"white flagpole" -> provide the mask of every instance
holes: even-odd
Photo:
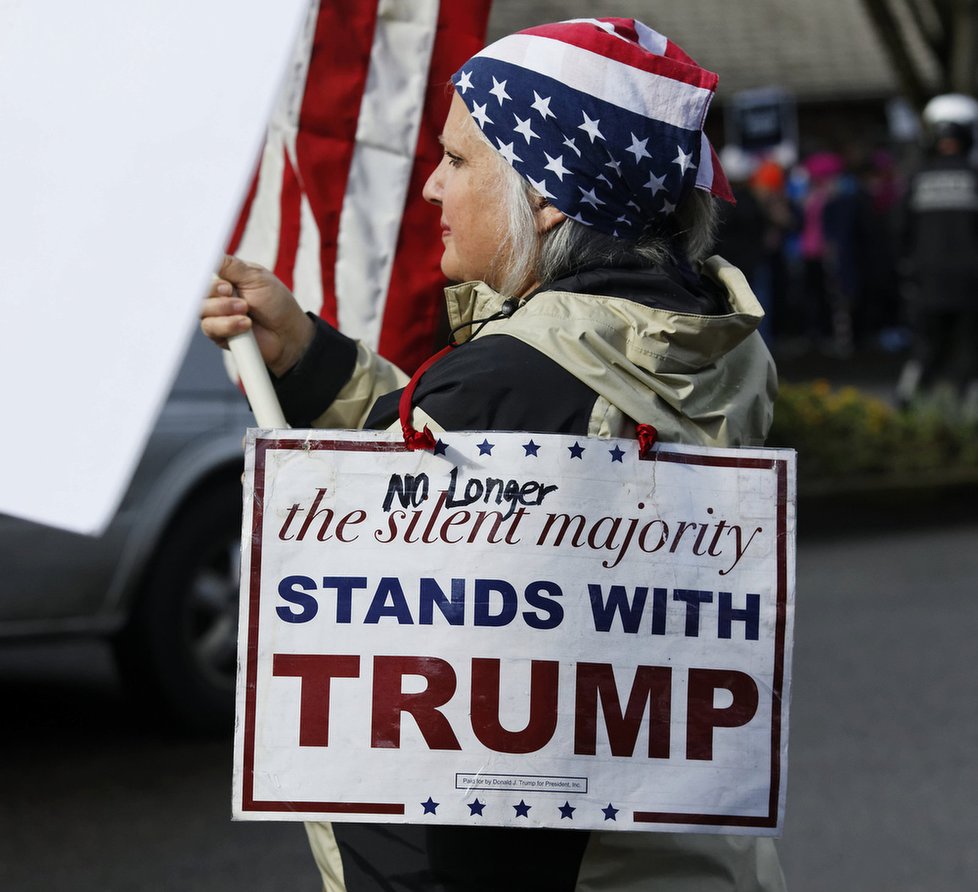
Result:
[[[269,373],[262,358],[253,331],[249,331],[231,337],[228,342],[241,382],[259,427],[267,429],[280,429],[289,428],[273,388]]]

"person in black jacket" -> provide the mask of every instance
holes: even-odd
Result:
[[[978,169],[972,159],[978,104],[971,97],[950,94],[934,98],[925,109],[924,120],[928,136],[928,156],[909,179],[903,206],[902,244],[906,265],[908,312],[915,336],[912,356],[903,371],[896,391],[904,406],[919,398],[930,396],[949,402],[949,408],[978,414]]]

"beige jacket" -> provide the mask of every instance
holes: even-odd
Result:
[[[598,393],[587,433],[607,437],[632,435],[636,422],[653,424],[662,441],[713,446],[761,445],[771,423],[777,384],[773,360],[756,330],[764,313],[739,270],[717,256],[706,262],[703,273],[725,288],[732,312],[715,317],[650,308],[623,298],[554,291],[524,302],[511,317],[498,319],[478,329],[475,339],[503,333],[539,350]],[[329,409],[313,423],[317,427],[356,428],[363,425],[376,398],[404,386],[407,378],[400,370],[360,344],[355,372]],[[450,324],[460,328],[459,343],[469,338],[467,323],[496,314],[505,299],[481,282],[470,282],[446,290]],[[413,422],[417,429],[427,424],[433,432],[445,429],[438,420],[415,408]]]
[[[725,288],[732,311],[727,315],[707,316],[652,309],[622,298],[553,291],[524,302],[514,314],[483,326],[474,338],[504,333],[541,351],[597,393],[587,433],[599,436],[630,436],[636,423],[653,423],[662,441],[715,446],[760,445],[771,423],[777,383],[772,359],[756,329],[764,313],[739,270],[717,257],[706,262],[703,273]],[[773,841],[769,838],[663,833],[620,833],[592,831],[578,874],[576,892],[706,892],[735,889],[744,892],[778,892],[785,887]],[[354,374],[329,409],[313,423],[316,427],[362,427],[376,398],[404,386],[408,376],[361,345]],[[477,281],[447,290],[450,324],[455,327],[496,314],[505,299]],[[330,823],[308,823],[307,832],[327,891],[347,892],[340,850]],[[419,429],[426,423],[432,431],[444,430],[439,421],[415,407],[412,423]],[[469,328],[462,328],[457,340],[465,341]]]

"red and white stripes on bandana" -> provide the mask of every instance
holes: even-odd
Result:
[[[729,185],[702,127],[719,78],[703,68],[667,38],[633,19],[606,18],[573,20],[531,28],[500,39],[469,59],[452,78],[456,90],[492,146],[543,196],[569,217],[618,238],[636,240],[649,225],[670,215],[690,188],[702,188],[726,200],[733,200]]]

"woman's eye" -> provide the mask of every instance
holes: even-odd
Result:
[[[455,167],[459,167],[462,163],[462,158],[450,152],[446,151],[444,156],[448,159],[450,166]]]

